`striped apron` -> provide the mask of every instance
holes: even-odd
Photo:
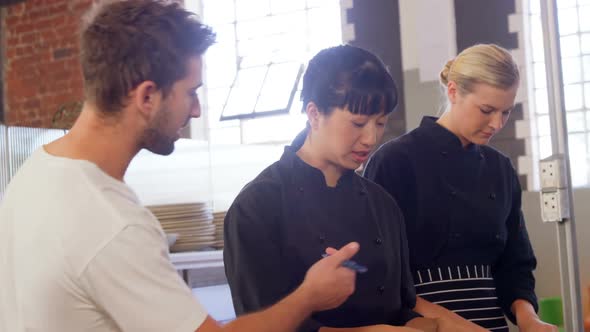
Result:
[[[508,332],[509,330],[502,310],[499,305],[494,281],[491,275],[491,267],[487,265],[472,265],[467,266],[441,267],[415,271],[414,279],[417,295],[430,302],[440,305],[470,321],[492,331]]]

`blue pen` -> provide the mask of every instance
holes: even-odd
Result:
[[[364,273],[368,271],[368,268],[355,262],[356,261],[348,260],[344,262],[341,265],[347,268],[351,269],[357,272],[358,273]],[[325,253],[321,255],[323,256],[321,257],[325,257],[331,256]]]

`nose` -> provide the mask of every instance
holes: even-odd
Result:
[[[502,129],[502,128],[504,124],[503,113],[501,112],[495,112],[491,118],[489,124],[489,126],[495,131],[493,132],[497,132]]]
[[[361,136],[360,143],[365,146],[371,148],[375,146],[377,142],[379,134],[379,130],[375,124],[367,124],[363,129]]]
[[[199,118],[201,115],[201,106],[199,100],[196,100],[191,107],[191,111],[190,114],[191,118]]]

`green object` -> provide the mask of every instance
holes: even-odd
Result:
[[[558,326],[560,331],[564,331],[563,326],[563,310],[562,301],[560,297],[550,297],[548,298],[543,298],[539,300],[539,318],[544,322],[552,324]]]

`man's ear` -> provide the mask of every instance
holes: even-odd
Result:
[[[154,117],[157,110],[162,100],[162,94],[155,83],[156,82],[150,81],[145,81],[141,83],[130,93],[131,97],[131,101],[142,117],[148,120]]]

